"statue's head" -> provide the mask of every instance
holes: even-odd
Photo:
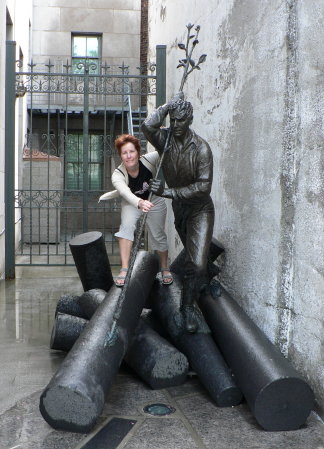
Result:
[[[173,102],[170,106],[169,110],[170,122],[173,134],[179,137],[186,133],[190,126],[193,120],[193,108],[190,102],[183,100],[179,99],[179,100]]]

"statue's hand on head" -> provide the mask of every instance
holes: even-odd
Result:
[[[182,100],[183,102],[184,98],[184,93],[181,91],[179,92],[173,96],[169,102],[168,103],[171,107],[177,103],[178,102]]]

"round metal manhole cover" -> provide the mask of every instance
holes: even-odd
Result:
[[[176,409],[168,405],[160,403],[155,403],[157,404],[151,404],[144,407],[144,412],[155,416],[165,416],[173,413],[177,410]]]

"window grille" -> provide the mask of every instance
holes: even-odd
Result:
[[[87,34],[82,35],[80,34],[72,34],[72,69],[73,73],[78,74],[83,74],[86,63],[89,68],[89,74],[99,74],[100,61],[101,55],[101,35]]]
[[[66,190],[83,190],[83,138],[82,134],[70,134],[67,136],[66,147],[65,178]],[[89,174],[88,179],[89,183],[88,186],[89,190],[101,190],[103,187],[103,140],[101,135],[89,134],[89,152],[88,156],[89,162]]]

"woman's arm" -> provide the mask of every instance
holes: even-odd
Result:
[[[117,168],[113,173],[112,178],[112,183],[115,188],[124,199],[135,207],[137,208],[140,200],[137,196],[132,193],[126,182],[125,174],[121,173]]]

